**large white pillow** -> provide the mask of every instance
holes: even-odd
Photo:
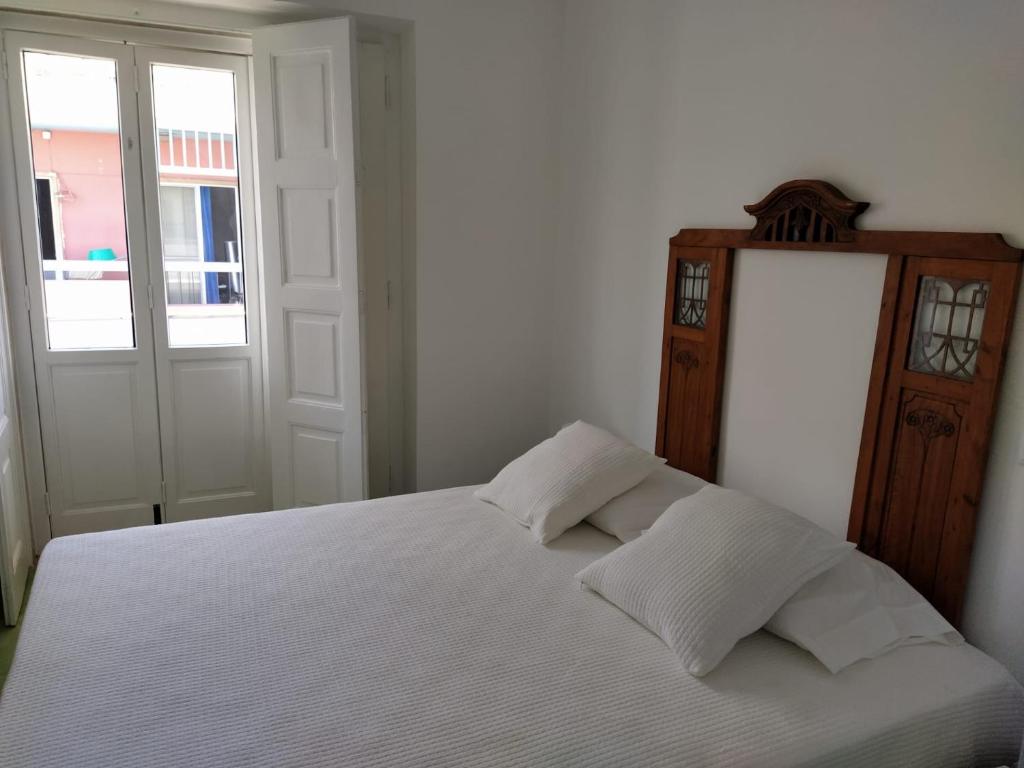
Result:
[[[703,479],[664,464],[658,467],[647,477],[633,488],[614,498],[586,518],[587,522],[624,542],[630,541],[640,536],[643,531],[651,527],[661,514],[675,501],[695,493],[707,484]]]
[[[951,645],[964,642],[962,637],[916,590],[887,565],[856,551],[852,556],[806,583],[777,611],[766,626],[769,631],[800,646],[818,658],[833,674],[858,660],[877,657],[899,646],[929,642]]]
[[[542,543],[549,542],[611,499],[636,485],[662,464],[663,460],[597,427],[577,420],[503,468],[492,481],[475,492],[476,497],[496,505],[532,531],[536,539]]]
[[[849,555],[852,546],[793,513],[733,490],[709,485],[689,497],[676,501],[661,515],[645,535],[622,546],[583,569],[576,577],[661,637],[680,658],[691,675],[702,676],[714,669],[740,639],[761,628],[786,600],[805,583]]]

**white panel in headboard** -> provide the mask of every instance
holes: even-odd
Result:
[[[766,251],[741,251],[736,254],[725,384],[719,483],[737,488],[790,509],[845,538],[885,268],[884,255]]]

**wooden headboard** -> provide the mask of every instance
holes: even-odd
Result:
[[[665,308],[656,451],[671,465],[715,482],[717,472],[733,260],[736,249],[837,252],[888,256],[848,527],[848,539],[898,571],[954,624],[959,623],[991,433],[1021,274],[1022,251],[1009,246],[999,234],[936,232],[860,231],[854,220],[869,204],[851,200],[833,185],[817,180],[796,180],[782,184],[759,202],[744,207],[757,220],[752,229],[682,229],[670,242]]]

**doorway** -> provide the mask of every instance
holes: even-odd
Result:
[[[3,38],[10,62],[10,99],[31,335],[46,481],[46,501],[53,535],[262,510],[270,508],[264,440],[262,377],[247,60],[243,57],[7,31]]]

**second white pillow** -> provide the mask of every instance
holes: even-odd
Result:
[[[647,477],[633,488],[614,498],[586,518],[586,522],[624,542],[628,542],[640,536],[643,531],[650,528],[672,503],[698,491],[708,483],[698,477],[672,467],[666,465],[658,467]]]
[[[476,497],[499,507],[519,522],[529,527],[538,541],[548,543],[614,497],[634,487],[665,461],[597,427],[578,421],[563,429],[504,467],[492,481],[475,492]]]

